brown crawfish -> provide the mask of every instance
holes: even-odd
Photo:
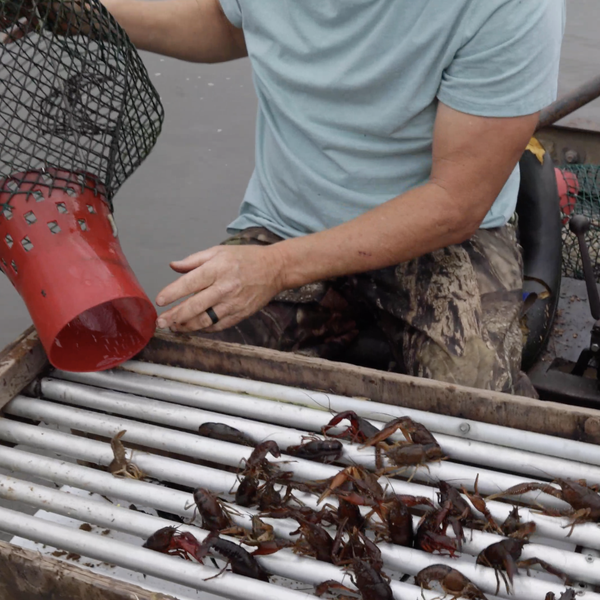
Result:
[[[254,447],[254,442],[246,435],[237,429],[222,423],[207,422],[201,425],[198,430],[199,435],[210,438],[241,445]]]
[[[251,578],[269,582],[269,576],[259,564],[254,557],[243,548],[237,544],[221,538],[217,535],[209,535],[204,542],[208,549],[221,556],[227,559],[231,567],[233,573]]]
[[[576,600],[576,593],[574,589],[570,588],[561,594],[559,600]],[[556,600],[556,595],[552,592],[548,592],[544,600]]]
[[[279,472],[279,468],[275,465],[270,464],[266,457],[269,453],[276,458],[281,458],[281,453],[278,444],[272,440],[268,440],[257,445],[247,460],[243,458],[244,466],[239,476],[244,476],[261,477],[267,479]]]
[[[535,557],[525,560],[519,561],[523,548],[528,542],[524,540],[518,540],[513,538],[509,538],[493,544],[484,549],[478,556],[476,560],[477,564],[493,568],[495,572],[497,584],[495,595],[497,595],[500,587],[500,575],[504,581],[507,593],[510,592],[509,581],[512,585],[514,577],[518,572],[518,568],[522,566],[528,570],[531,565],[538,564],[548,572],[559,577],[565,581],[567,580],[567,576],[563,573],[545,561]]]
[[[451,511],[451,502],[446,502],[443,506],[436,510],[428,511],[422,518],[419,524],[414,540],[414,547],[430,553],[437,551],[441,554],[445,551],[451,556],[454,557],[460,546],[460,540],[451,538],[446,535],[447,523],[447,519]]]
[[[319,504],[334,491],[339,496],[344,498],[350,502],[357,504],[374,504],[379,502],[383,497],[383,489],[378,481],[378,477],[364,468],[357,466],[350,466],[341,471],[331,479],[329,484],[319,499]],[[356,492],[344,490],[344,484],[351,481]]]
[[[301,536],[294,547],[293,551],[297,553],[308,554],[314,556],[319,560],[326,562],[333,563],[334,561],[333,551],[335,542],[329,533],[324,528],[317,524],[298,518],[300,527],[294,534],[300,532]]]
[[[429,585],[432,581],[437,581],[446,595],[451,595],[453,599],[463,598],[470,600],[488,600],[479,588],[460,572],[444,564],[436,564],[425,568],[418,573],[415,578],[415,583],[422,588],[429,590],[431,589]]]
[[[365,441],[363,447],[376,446],[376,464],[378,469],[382,468],[381,454],[384,453],[393,464],[399,467],[419,466],[428,462],[443,460],[445,457],[436,439],[426,427],[408,417],[401,417],[391,421],[379,432]],[[389,444],[385,440],[399,429],[407,440]]]
[[[502,534],[512,538],[521,539],[530,539],[528,538],[536,532],[536,522],[531,522],[521,523],[518,506],[515,506],[501,526]]]
[[[122,438],[126,432],[125,430],[119,432],[112,438],[110,443],[114,458],[113,459],[108,468],[111,474],[116,477],[122,477],[140,480],[144,478],[145,474],[131,460],[127,459],[125,447],[123,445],[121,441]]]
[[[530,482],[517,485],[488,497],[488,501],[502,496],[514,496],[537,490],[549,494],[566,502],[571,505],[572,511],[560,511],[545,509],[545,513],[552,516],[568,516],[572,517],[571,527],[567,538],[572,534],[575,525],[586,522],[600,522],[600,496],[597,492],[597,486],[588,486],[582,481],[577,482],[569,479],[557,479],[552,482],[560,485],[560,490],[550,484],[534,482]]]
[[[324,463],[328,464],[340,459],[343,453],[343,444],[338,440],[325,440],[315,439],[300,445],[290,446],[286,449],[286,453],[295,457]]]
[[[202,527],[209,531],[224,531],[232,527],[231,519],[224,508],[224,503],[211,492],[204,488],[197,488],[193,493],[194,502],[202,519]]]

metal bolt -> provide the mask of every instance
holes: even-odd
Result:
[[[462,423],[459,428],[461,432],[465,434],[469,432],[470,430],[470,425],[467,423]]]
[[[594,561],[594,557],[590,554],[587,554],[585,558],[586,562],[591,563],[595,562]]]
[[[565,161],[569,164],[575,164],[580,162],[580,158],[578,153],[577,151],[572,149],[569,149],[565,151]]]
[[[591,351],[595,353],[599,351],[600,350],[600,346],[597,344],[595,343],[591,345]]]

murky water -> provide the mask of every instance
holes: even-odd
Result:
[[[154,152],[125,185],[115,199],[116,216],[123,248],[140,281],[151,297],[174,278],[167,262],[218,243],[225,235],[225,226],[235,215],[253,166],[253,140],[256,105],[248,60],[219,65],[197,65],[146,55],[145,60],[152,78],[163,97],[167,115],[164,131]],[[600,20],[600,2],[596,0],[568,0],[568,23],[562,62],[560,91],[564,92],[600,73],[600,43],[597,37],[597,25]],[[0,275],[0,349],[29,325],[29,316],[20,298],[7,280]],[[573,124],[600,129],[600,100],[570,119]]]

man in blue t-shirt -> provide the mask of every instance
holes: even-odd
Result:
[[[160,315],[157,325],[179,331],[221,332],[220,338],[339,359],[364,328],[379,328],[390,344],[396,369],[412,374],[487,389],[535,395],[526,378],[520,374],[522,262],[515,234],[514,214],[519,183],[518,162],[536,126],[539,111],[555,99],[565,9],[564,0],[171,0],[159,3],[130,0],[104,0],[110,10],[140,48],[191,61],[216,62],[250,56],[259,103],[256,138],[256,165],[237,219],[229,226],[229,241],[171,264],[182,276],[158,294],[157,303],[163,307],[190,295],[188,299]]]

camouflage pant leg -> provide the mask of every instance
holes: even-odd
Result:
[[[353,309],[339,292],[334,287],[333,282],[318,282],[293,290],[288,290],[278,295],[264,308],[235,326],[216,334],[203,334],[208,337],[222,341],[258,346],[283,351],[296,352],[311,356],[333,359],[338,357],[358,333]],[[247,229],[222,242],[226,245],[266,245],[279,242],[281,238],[264,228],[256,227]]]
[[[522,259],[516,236],[516,226],[510,224],[504,227],[490,230],[480,230],[467,242],[442,249],[403,264],[349,278],[351,287],[376,314],[382,330],[386,333],[403,371],[409,374],[479,388],[537,397],[534,388],[520,369],[523,339],[519,323],[522,304]]]

